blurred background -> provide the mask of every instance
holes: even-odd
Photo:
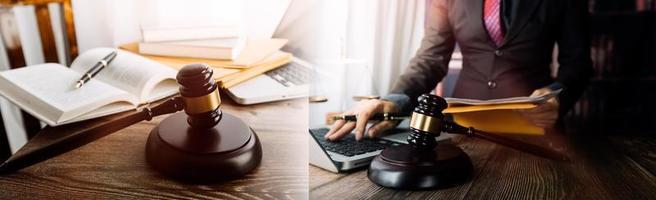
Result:
[[[424,18],[426,6],[432,0],[412,0],[404,1],[378,0],[340,1],[322,1],[322,53],[316,64],[318,73],[322,74],[313,88],[312,93],[327,96],[329,100],[325,103],[311,104],[311,126],[325,126],[326,112],[338,112],[351,107],[356,103],[351,97],[362,95],[374,95],[381,96],[387,94],[395,80],[407,65],[419,46],[423,33]],[[656,128],[656,93],[656,13],[656,0],[588,0],[592,39],[591,52],[595,73],[587,90],[579,102],[564,120],[570,131],[591,134],[637,134],[650,135],[649,130]],[[446,79],[436,87],[436,93],[445,96],[450,96],[462,64],[462,57],[456,47]],[[554,72],[559,66],[555,61],[552,65]],[[554,57],[559,53],[554,50]]]
[[[309,30],[317,30],[320,25],[315,18],[319,4],[319,0],[135,0],[48,0],[40,1],[18,0],[0,0],[0,71],[48,62],[56,62],[70,67],[70,62],[80,53],[96,47],[115,47],[144,40],[144,32],[150,30],[180,30],[213,27],[225,27],[239,32],[240,38],[256,39],[285,38],[289,40],[282,50],[291,53],[296,57],[307,60],[318,54],[317,35]],[[6,158],[21,147],[45,125],[0,96],[0,158]]]
[[[383,95],[387,93],[395,80],[403,70],[418,48],[422,39],[426,4],[426,0],[394,1],[362,0],[356,1],[336,0],[334,1],[321,1],[320,18],[321,30],[320,34],[321,52],[315,62],[316,72],[313,86],[311,90],[312,94],[327,97],[328,101],[323,103],[311,104],[310,121],[310,127],[325,126],[326,112],[337,112],[350,108],[356,103],[352,97],[357,96]],[[458,68],[457,61],[453,61],[453,69]]]
[[[413,56],[422,39],[426,6],[431,0],[251,0],[73,0],[66,4],[51,3],[44,7],[25,5],[8,7],[0,6],[0,47],[0,70],[7,70],[16,64],[8,62],[10,57],[18,55],[14,47],[20,47],[20,56],[24,58],[22,66],[54,61],[65,64],[71,60],[70,54],[101,46],[115,47],[127,43],[141,40],[143,29],[173,27],[227,25],[239,27],[248,37],[285,38],[290,39],[283,50],[310,62],[314,65],[311,95],[327,97],[327,102],[310,104],[310,126],[325,126],[326,113],[342,111],[354,105],[353,96],[381,96],[387,94],[391,86]],[[656,93],[656,0],[588,0],[592,26],[592,58],[595,70],[595,75],[582,99],[567,117],[566,122],[573,130],[594,130],[581,132],[600,134],[650,134],[645,131],[656,128]],[[0,98],[1,125],[0,140],[16,151],[30,136],[29,126],[34,126],[34,122],[23,120],[25,114],[6,100]],[[459,73],[462,57],[456,48],[446,79],[436,87],[436,93],[449,97]],[[38,21],[42,9],[50,10],[47,26],[53,29],[56,54],[54,59],[43,53],[51,47],[44,47],[40,41],[44,36],[38,33],[42,26]],[[66,41],[66,32],[61,31],[66,25],[62,19],[68,17],[64,11],[68,8],[72,10],[72,27],[77,37],[74,41]],[[72,52],[67,52],[64,42],[75,42],[78,48]],[[16,2],[11,0],[1,0],[0,5]],[[558,62],[552,65],[557,70]]]

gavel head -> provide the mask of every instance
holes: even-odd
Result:
[[[178,73],[176,78],[180,86],[179,90],[183,100],[185,113],[188,115],[187,122],[192,128],[201,129],[205,129],[213,127],[221,120],[222,114],[220,107],[221,102],[217,84],[215,82],[212,78],[213,71],[208,65],[197,63],[184,66]]]
[[[424,94],[418,98],[418,104],[414,110],[411,118],[410,127],[413,133],[407,139],[410,144],[418,148],[426,149],[430,149],[434,148],[436,144],[435,137],[439,136],[442,130],[444,117],[442,111],[447,108],[448,103],[442,98],[436,95]]]

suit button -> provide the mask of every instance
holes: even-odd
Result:
[[[495,52],[494,52],[496,56],[502,56],[503,54],[504,53],[500,50],[495,50]]]
[[[488,88],[492,89],[495,88],[496,88],[497,84],[495,81],[489,81],[487,82]]]

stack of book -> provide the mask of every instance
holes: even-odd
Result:
[[[247,41],[241,32],[239,27],[227,26],[223,27],[178,28],[155,28],[143,29],[142,34],[144,42],[140,43],[139,48],[139,53],[149,55],[170,56],[196,58],[217,59],[235,60],[243,50]]]
[[[287,39],[249,39],[243,36],[239,28],[235,27],[207,27],[205,28],[165,29],[142,29],[143,42],[121,45],[122,49],[139,54],[169,66],[175,69],[179,69],[188,63],[206,63],[214,68],[214,77],[223,88],[229,88],[271,70],[289,63],[293,59],[293,55],[279,50],[287,43]]]

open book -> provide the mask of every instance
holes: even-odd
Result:
[[[60,64],[50,63],[29,66],[0,73],[0,94],[23,109],[51,126],[65,124],[108,115],[136,108],[142,104],[158,100],[177,93],[178,86],[175,80],[176,71],[159,63],[138,55],[125,51],[108,48],[97,48],[89,50],[78,56],[69,68]],[[80,88],[75,88],[76,83],[84,73],[112,51],[118,51],[116,58],[104,69]]]

